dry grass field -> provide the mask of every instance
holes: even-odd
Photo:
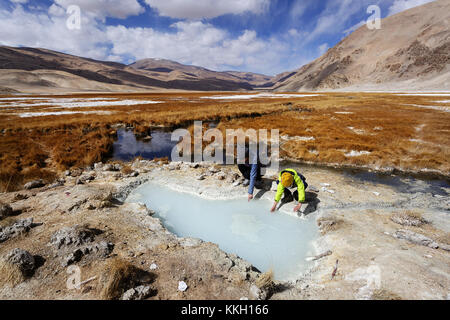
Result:
[[[188,127],[196,120],[219,122],[218,128],[222,130],[230,128],[279,129],[282,137],[282,156],[306,162],[363,166],[375,168],[389,167],[411,171],[429,169],[450,176],[450,95],[406,95],[382,93],[314,93],[303,95],[288,94],[284,95],[268,94],[248,99],[253,93],[243,93],[241,99],[236,99],[235,94],[190,92],[186,93],[117,94],[81,94],[66,96],[0,96],[0,191],[15,190],[28,181],[39,178],[51,181],[61,171],[69,168],[86,166],[107,158],[111,151],[116,135],[115,124],[121,123],[133,127],[137,135],[149,134],[152,126],[164,126],[173,128]]]

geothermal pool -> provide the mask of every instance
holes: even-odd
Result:
[[[160,218],[167,229],[178,236],[197,238],[218,244],[221,249],[228,253],[233,253],[246,260],[262,272],[272,269],[275,279],[284,281],[296,279],[310,267],[312,263],[305,260],[308,256],[314,255],[312,241],[319,236],[315,221],[315,216],[311,215],[306,219],[302,219],[282,213],[270,213],[271,202],[266,200],[256,200],[248,203],[246,199],[228,200],[208,200],[192,194],[174,191],[164,186],[160,186],[150,182],[136,189],[128,198],[127,202],[143,202],[150,208],[156,211],[156,217]]]

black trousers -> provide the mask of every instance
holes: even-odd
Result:
[[[244,178],[250,180],[251,169],[251,165],[242,164],[238,164],[238,168]],[[256,181],[262,180],[261,179],[261,168],[262,167],[258,166],[257,173]]]

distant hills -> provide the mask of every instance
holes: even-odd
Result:
[[[130,65],[112,62],[98,61],[44,49],[32,48],[17,48],[0,46],[0,93],[14,93],[19,92],[34,93],[99,92],[122,92],[162,90],[221,91],[245,91],[258,89],[282,91],[348,90],[352,91],[375,90],[450,90],[450,0],[437,0],[383,19],[381,30],[370,30],[364,25],[351,34],[319,58],[295,71],[285,72],[274,77],[248,72],[218,72],[195,66],[184,65],[173,61],[161,59],[145,59],[137,61]]]
[[[169,60],[146,59],[138,61],[128,66],[121,63],[98,61],[44,49],[30,48],[17,48],[1,46],[0,51],[0,92],[9,93],[13,92],[48,93],[56,93],[82,91],[98,91],[115,92],[161,90],[226,91],[252,90],[256,86],[263,85],[272,78],[266,76],[252,73],[230,72],[216,72],[200,67],[183,65]]]

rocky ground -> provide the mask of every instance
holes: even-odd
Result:
[[[337,172],[315,168],[302,168],[310,186],[307,191],[310,203],[302,208],[302,213],[292,213],[293,203],[285,204],[276,214],[291,214],[303,219],[315,219],[322,236],[316,240],[315,266],[296,281],[283,283],[273,282],[268,274],[262,274],[236,255],[223,252],[217,245],[196,239],[179,238],[165,229],[152,210],[141,204],[125,201],[131,190],[148,181],[164,184],[175,190],[192,193],[205,198],[226,199],[246,196],[246,190],[235,168],[200,164],[168,163],[138,160],[130,164],[132,170],[122,171],[120,165],[97,164],[92,169],[67,171],[55,185],[44,185],[39,181],[29,184],[23,191],[0,194],[0,299],[321,299],[450,299],[450,221],[449,217],[450,203],[448,197],[426,192],[403,193],[392,187],[371,182],[355,181]],[[271,178],[275,177],[276,172],[266,172],[264,188],[257,190],[256,199],[273,199],[274,193]],[[420,190],[421,180],[413,180]]]

